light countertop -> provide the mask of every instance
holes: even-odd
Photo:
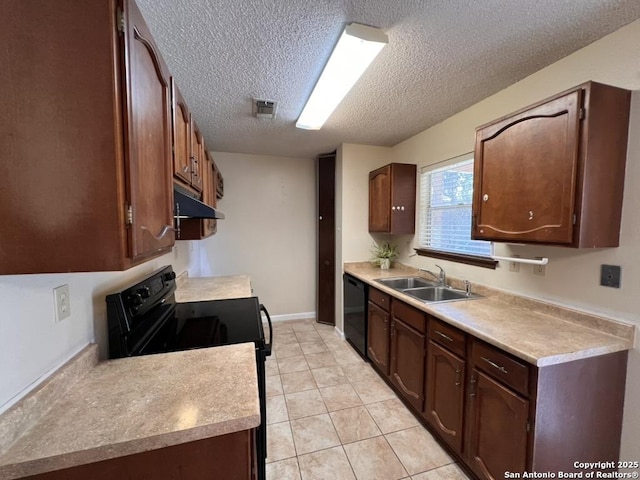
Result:
[[[175,295],[176,301],[180,303],[187,302],[217,300],[236,298],[244,298],[252,296],[250,277],[246,275],[220,276],[210,277],[199,277],[193,278],[182,275],[177,279],[177,289]]]
[[[482,294],[486,298],[435,304],[426,304],[409,296],[376,282],[377,278],[419,275],[419,271],[410,267],[402,266],[388,270],[383,270],[365,263],[346,263],[343,270],[376,288],[448,323],[476,337],[500,348],[534,365],[543,366],[567,362],[578,359],[626,350],[633,348],[635,327],[628,324],[517,296],[486,288],[475,288],[474,292]]]
[[[90,367],[45,413],[0,456],[0,478],[7,480],[179,444],[257,427],[260,421],[255,350],[253,343],[110,360]],[[90,355],[97,345],[90,345],[83,354]],[[25,401],[35,403],[28,396]]]
[[[0,478],[8,480],[179,444],[257,427],[260,422],[255,346],[251,343],[153,355],[141,356],[98,362],[97,345],[88,346],[37,388],[0,416]],[[178,287],[175,294],[177,303],[250,297],[252,293],[249,275],[191,278],[183,275],[178,278]]]

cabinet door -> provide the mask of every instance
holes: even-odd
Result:
[[[391,209],[391,165],[386,166],[374,171],[369,174],[369,232],[389,232],[391,227],[391,219],[390,215]]]
[[[204,153],[203,184],[203,202],[215,208],[217,206],[216,189],[216,173],[213,167],[213,162],[205,148]],[[217,220],[213,219],[203,219],[203,234],[205,237],[215,234],[217,229]]]
[[[191,184],[191,131],[190,116],[188,108],[173,78],[171,80],[172,84],[173,120],[173,140],[174,144],[173,155],[173,160],[174,176],[187,184]]]
[[[572,242],[575,208],[576,181],[579,147],[580,110],[582,102],[582,90],[578,90],[512,117],[478,129],[476,133],[473,212],[474,220],[472,235],[474,239],[524,241],[566,244]]]
[[[424,395],[425,336],[393,317],[391,325],[391,348],[390,379],[400,390],[403,395],[418,411],[422,411]]]
[[[133,259],[144,257],[174,244],[171,136],[171,99],[168,69],[159,55],[144,21],[134,2],[130,1],[127,6],[125,42],[127,78],[128,82],[125,100],[127,127],[127,168],[128,194],[131,206],[129,214],[130,254]]]
[[[204,150],[204,140],[192,115],[191,120],[191,186],[198,191],[202,191],[203,185],[202,172],[204,160],[203,156]]]
[[[504,478],[505,472],[523,472],[526,467],[527,445],[527,425],[529,402],[511,390],[474,368],[470,381],[470,385],[467,429],[466,433],[468,440],[467,460],[469,465],[481,478],[490,480]]]
[[[389,314],[373,303],[369,301],[368,306],[368,327],[367,338],[368,342],[367,353],[368,358],[386,375],[389,375]]]
[[[425,382],[425,406],[423,415],[428,422],[438,430],[442,438],[446,441],[458,452],[462,452],[462,439],[464,392],[465,363],[462,359],[431,341],[430,340],[427,357],[427,372]]]
[[[415,230],[416,187],[416,181],[417,169],[416,165],[406,164],[392,164],[391,173],[392,181],[390,194],[391,198],[390,229],[389,233],[396,234],[413,234]]]

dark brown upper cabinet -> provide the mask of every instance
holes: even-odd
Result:
[[[191,185],[192,166],[191,161],[191,117],[188,107],[173,78],[171,80],[172,87],[173,125],[173,140],[174,144],[173,159],[174,177],[187,185]]]
[[[203,174],[205,157],[204,153],[205,149],[204,144],[204,139],[192,115],[191,118],[191,186],[200,193],[203,188]]]
[[[5,94],[0,136],[5,181],[0,191],[0,219],[6,227],[1,235],[0,274],[14,274],[122,270],[169,251],[174,244],[172,179],[170,75],[134,1],[79,2],[71,0],[43,1],[6,0],[2,10],[11,19],[0,35],[3,46],[0,56],[3,65],[11,65],[0,72],[0,86]]]
[[[415,230],[416,182],[416,165],[408,164],[392,163],[369,173],[369,231],[373,233],[406,234],[413,234]]]
[[[217,206],[217,199],[216,192],[217,188],[218,170],[214,160],[206,150],[203,139],[201,146],[200,156],[205,160],[201,163],[202,171],[202,202],[214,208]],[[209,237],[217,232],[217,219],[203,219],[191,218],[189,219],[182,219],[180,223],[180,228],[177,235],[177,240],[199,240]]]
[[[472,238],[483,240],[551,244],[581,248],[618,247],[622,204],[630,105],[630,91],[593,82],[589,82],[476,129],[473,213]]]

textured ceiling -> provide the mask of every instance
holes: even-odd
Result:
[[[209,150],[309,158],[334,149],[342,142],[392,146],[435,124],[640,17],[640,0],[196,0],[136,0],[168,65],[203,132]],[[344,26],[351,21],[379,27],[389,35],[389,43],[319,132],[296,129],[294,125]],[[278,101],[277,117],[272,120],[252,117],[251,98]]]

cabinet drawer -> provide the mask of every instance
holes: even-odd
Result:
[[[385,310],[385,311],[389,311],[390,297],[389,295],[378,290],[370,287],[369,292],[369,300]]]
[[[463,358],[466,356],[466,335],[461,331],[456,328],[438,320],[432,317],[429,317],[429,339],[437,343]]]
[[[529,365],[496,348],[478,341],[474,341],[472,348],[472,360],[476,367],[502,382],[510,386],[522,394],[528,395],[529,385]]]
[[[401,301],[394,299],[392,303],[392,316],[403,321],[406,324],[412,327],[419,332],[423,334],[426,333],[426,313],[416,309]]]

